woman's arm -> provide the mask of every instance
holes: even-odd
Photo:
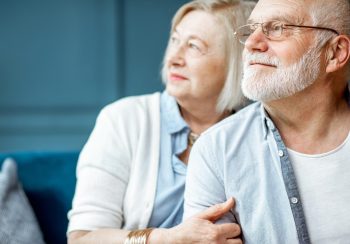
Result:
[[[222,243],[239,244],[243,242],[240,237],[241,231],[239,224],[233,223],[215,224],[216,221],[231,210],[234,206],[234,200],[230,197],[225,203],[217,204],[189,218],[179,225],[169,229],[165,230],[158,229],[151,233],[148,244],[161,243],[182,244],[198,243],[202,244],[217,243]]]
[[[210,243],[225,243],[236,244],[243,243],[239,237],[241,232],[238,224],[233,223],[215,224],[216,219],[217,220],[232,209],[234,205],[234,200],[231,198],[224,203],[215,205],[192,217],[191,217],[181,224],[172,228],[168,229],[159,228],[152,231],[148,239],[148,244],[166,243],[173,244],[199,243],[203,244]],[[122,244],[130,231],[118,229],[101,229],[94,231],[75,231],[70,233],[68,241],[69,244],[89,243],[111,243],[115,244],[119,243]]]
[[[108,107],[101,111],[97,119],[96,124],[88,140],[80,154],[77,167],[77,182],[72,205],[72,209],[68,213],[69,223],[68,232],[83,230],[93,230],[95,229],[121,227],[123,222],[124,215],[123,208],[124,197],[127,187],[130,169],[130,153],[128,149],[125,145],[125,140],[122,140],[121,129],[116,129],[115,123],[121,124],[121,121],[116,121],[111,113],[111,109]]]
[[[129,232],[130,231],[118,229],[98,229],[100,230],[90,231],[74,231],[70,233],[69,232],[68,240],[68,244],[90,244],[88,243],[94,244],[98,243],[109,244],[109,243],[114,244],[120,243],[122,244],[126,238]]]

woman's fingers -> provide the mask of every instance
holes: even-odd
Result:
[[[228,244],[243,244],[243,241],[241,239],[237,238],[238,239],[229,239],[225,242]]]
[[[219,224],[215,226],[218,228],[219,236],[223,236],[228,239],[231,238],[238,238],[241,233],[241,229],[239,225],[235,223],[226,223],[224,224]]]
[[[218,204],[215,205],[208,208],[202,212],[196,215],[197,218],[199,218],[211,221],[211,222],[215,222],[216,220],[220,218],[225,214],[231,209],[234,207],[234,203],[235,203],[233,198],[229,198],[226,202]]]

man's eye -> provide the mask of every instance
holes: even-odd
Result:
[[[282,27],[282,25],[280,24],[276,24],[278,25],[273,25],[269,28],[273,31],[281,31]]]

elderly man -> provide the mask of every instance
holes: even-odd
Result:
[[[258,102],[253,104],[210,129],[199,138],[191,153],[188,171],[185,198],[185,218],[190,216],[211,205],[222,202],[231,197],[236,199],[235,211],[226,217],[241,224],[244,239],[246,243],[349,243],[350,239],[350,112],[348,76],[349,72],[350,40],[350,4],[348,0],[260,0],[250,16],[249,24],[238,29],[236,35],[245,46],[244,55],[244,77],[242,83],[242,89],[247,97]]]

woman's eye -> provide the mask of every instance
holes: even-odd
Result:
[[[200,52],[201,50],[201,49],[200,45],[192,41],[189,41],[188,44],[189,48],[191,48],[192,49]]]
[[[199,48],[196,44],[190,43],[189,44],[190,48],[196,49],[199,50]]]
[[[175,44],[179,42],[179,39],[176,37],[172,36],[170,39],[171,43]]]

